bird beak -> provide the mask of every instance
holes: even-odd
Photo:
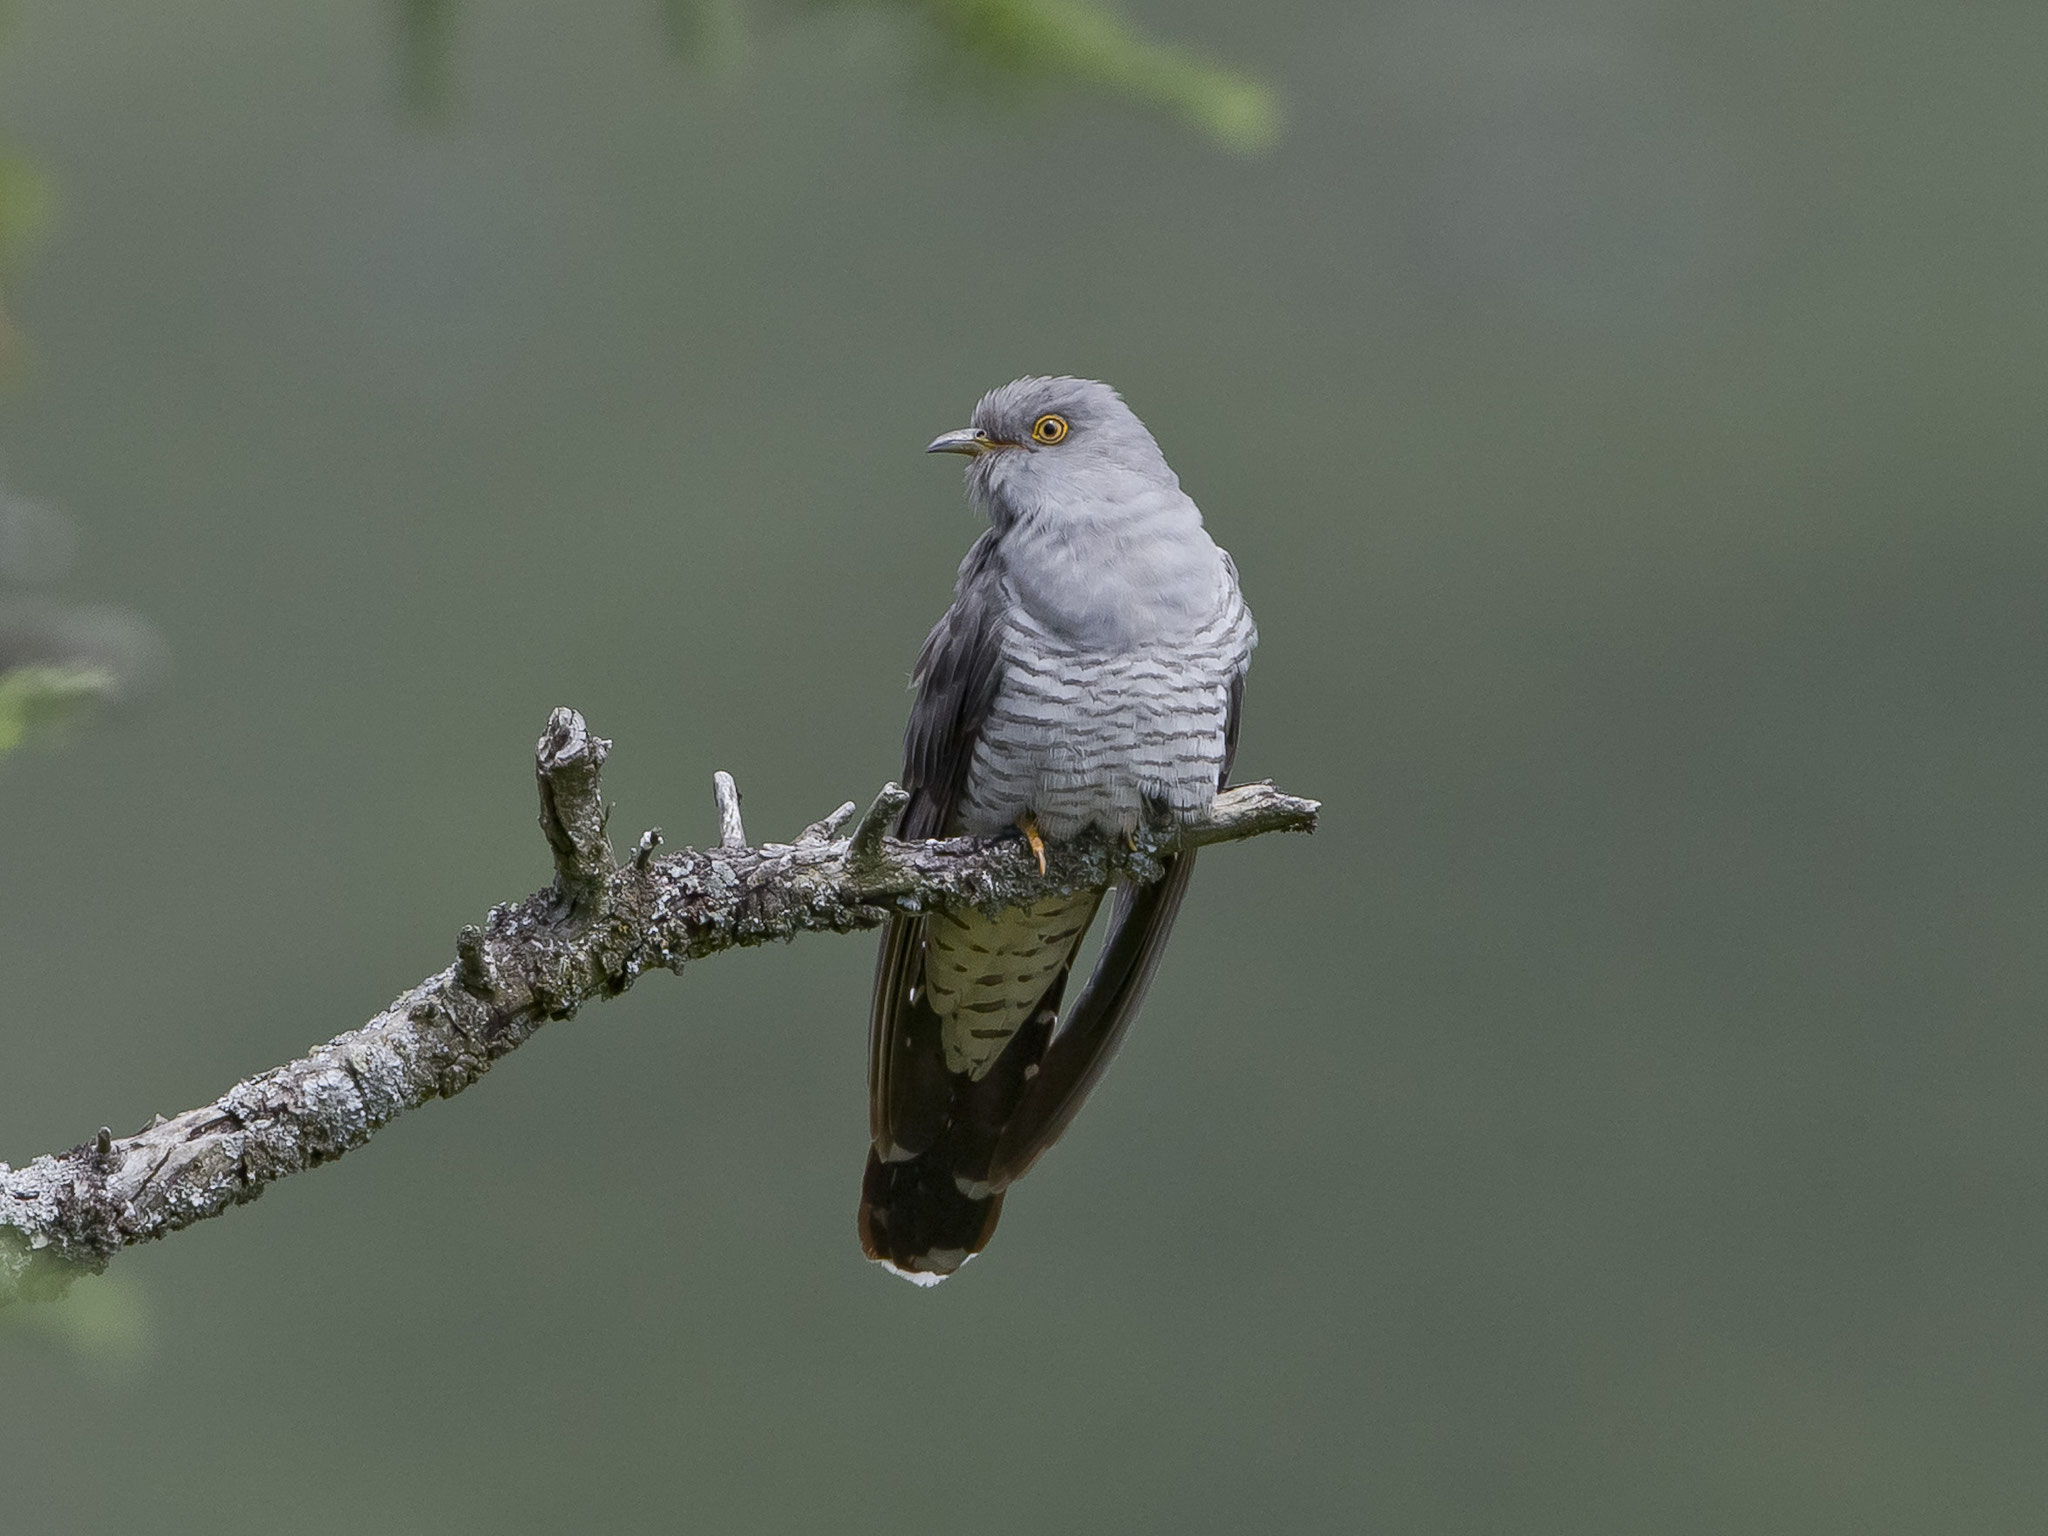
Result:
[[[977,457],[1002,447],[1013,446],[994,439],[980,429],[969,428],[948,432],[933,440],[925,450],[929,453],[954,453]]]

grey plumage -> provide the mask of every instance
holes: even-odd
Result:
[[[1243,678],[1257,636],[1228,556],[1214,544],[1149,432],[1110,387],[1089,380],[1027,377],[984,396],[969,428],[933,443],[932,450],[968,453],[968,494],[991,524],[962,562],[954,603],[929,636],[913,675],[918,692],[906,738],[904,836],[993,835],[1028,821],[1050,837],[1133,831],[1145,815],[1185,813],[1206,805],[1225,779],[1235,744]],[[1193,869],[1183,854],[1154,886],[1118,891],[1102,958],[1064,1022],[1056,1020],[1070,966],[1102,893],[1079,893],[1019,912],[892,920],[878,962],[870,1041],[871,1150],[859,1224],[867,1253],[923,1284],[943,1278],[988,1241],[1006,1189],[1066,1127],[1135,1016]]]

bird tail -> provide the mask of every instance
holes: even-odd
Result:
[[[997,1225],[1003,1201],[1002,1191],[968,1194],[940,1146],[903,1161],[885,1162],[871,1148],[864,1176],[857,1226],[866,1256],[919,1285],[935,1286],[985,1247]]]
[[[996,1147],[1047,1047],[1068,976],[1064,965],[1046,988],[1037,1005],[978,1081],[968,1072],[947,1072],[938,1054],[938,1024],[924,995],[906,1002],[905,1008],[925,1019],[938,1081],[925,1087],[936,1103],[922,1112],[922,1124],[899,1118],[886,1144],[890,1157],[871,1146],[863,1179],[857,1226],[866,1255],[917,1285],[934,1286],[987,1246],[997,1224],[1008,1180],[991,1177]]]

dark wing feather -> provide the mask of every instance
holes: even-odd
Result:
[[[1138,1011],[1162,955],[1193,871],[1194,854],[1188,852],[1165,860],[1167,874],[1148,886],[1118,886],[1106,941],[1082,995],[1046,1051],[998,1141],[989,1176],[990,1186],[999,1191],[1021,1176],[1060,1137],[1106,1069]]]
[[[932,631],[920,653],[913,675],[917,695],[906,732],[904,786],[913,795],[901,821],[901,835],[909,839],[945,835],[964,788],[979,734],[993,703],[1001,678],[1002,593],[995,529],[979,537],[961,566],[955,601]]]
[[[1226,720],[1223,757],[1219,775],[1218,791],[1229,785],[1239,740],[1245,679],[1246,673],[1242,669],[1233,676],[1230,684]]]
[[[1001,680],[1001,590],[994,529],[980,536],[961,565],[955,600],[925,641],[913,674],[917,694],[906,733],[904,783],[911,796],[899,824],[899,835],[915,840],[949,833],[978,739]],[[879,953],[872,1004],[869,1061],[871,1134],[878,1153],[924,1150],[942,1126],[951,1096],[936,1017],[928,1007],[908,999],[922,952],[925,919],[900,915],[891,918]]]

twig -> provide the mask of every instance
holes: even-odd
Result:
[[[805,830],[796,844],[743,845],[734,789],[730,821],[723,815],[730,778],[720,774],[721,847],[653,856],[659,833],[644,834],[625,868],[616,866],[605,836],[599,774],[609,746],[572,710],[556,710],[535,750],[543,829],[555,859],[555,884],[460,931],[456,963],[410,990],[374,1019],[291,1062],[241,1082],[212,1103],[119,1137],[106,1130],[66,1152],[0,1171],[0,1302],[57,1295],[79,1274],[100,1272],[121,1247],[160,1237],[256,1197],[270,1182],[351,1151],[408,1108],[462,1091],[549,1020],[568,1018],[585,1002],[617,995],[648,969],[678,970],[700,956],[811,931],[846,932],[878,926],[891,910],[1000,909],[1061,892],[1156,874],[1155,855],[1277,831],[1313,831],[1319,806],[1259,784],[1220,793],[1204,816],[1147,836],[1138,850],[1097,836],[1049,846],[1045,873],[1021,841],[957,839],[900,842],[885,835],[909,797],[894,784],[884,787],[849,838],[836,835],[853,816],[851,802]]]
[[[734,778],[730,773],[721,770],[714,773],[714,790],[720,825],[720,847],[727,850],[744,848],[747,843],[740,807],[740,796]]]
[[[605,813],[599,791],[601,769],[612,743],[589,733],[582,716],[571,708],[556,708],[536,747],[536,773],[541,803],[540,824],[554,854],[556,894],[573,909],[589,908],[601,916],[614,861],[605,832]]]
[[[909,793],[891,781],[884,785],[858,823],[849,842],[848,857],[850,862],[858,866],[874,865],[882,859],[885,834],[909,802]]]
[[[828,841],[838,836],[858,810],[857,804],[851,800],[843,803],[826,817],[809,825],[798,835],[797,842],[801,844]]]

